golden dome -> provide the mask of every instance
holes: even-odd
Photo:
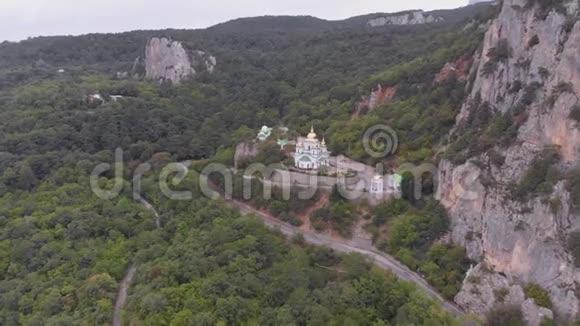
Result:
[[[317,139],[317,136],[315,132],[314,131],[313,127],[312,125],[310,133],[308,134],[307,138],[313,140]]]

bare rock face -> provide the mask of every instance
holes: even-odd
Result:
[[[469,75],[472,62],[472,58],[466,57],[462,57],[453,62],[448,62],[437,75],[435,78],[435,83],[440,83],[444,82],[448,80],[453,76],[459,81],[466,81]]]
[[[524,320],[528,326],[540,326],[542,322],[545,318],[550,319],[554,318],[552,311],[544,307],[536,305],[533,299],[527,299],[522,303],[521,308],[523,316],[524,316]]]
[[[185,79],[193,77],[202,72],[205,71],[211,74],[215,69],[217,62],[216,58],[202,51],[198,50],[189,53],[180,42],[171,40],[166,38],[159,38],[155,37],[150,39],[146,47],[145,54],[145,60],[146,78],[156,80],[170,80],[174,83],[178,83]]]
[[[367,24],[371,27],[378,27],[388,25],[419,25],[437,22],[443,21],[443,18],[439,17],[435,17],[431,15],[425,14],[423,11],[419,10],[408,13],[403,14],[380,17],[369,20]]]
[[[514,305],[521,305],[525,299],[525,295],[523,290],[520,286],[510,284],[506,277],[490,271],[482,264],[478,264],[468,272],[461,291],[455,296],[455,301],[469,313],[483,316],[497,304]]]
[[[455,296],[455,301],[469,313],[482,316],[496,306],[500,305],[515,306],[520,306],[525,321],[527,326],[539,326],[544,318],[554,319],[553,312],[546,308],[536,305],[533,299],[527,299],[521,286],[516,284],[507,277],[491,271],[484,263],[480,263],[469,271],[460,292]]]
[[[485,36],[483,47],[478,63],[478,71],[470,98],[480,97],[483,104],[487,102],[495,114],[510,112],[523,98],[526,85],[536,85],[535,99],[526,108],[526,117],[519,128],[516,141],[507,148],[494,148],[506,159],[502,166],[492,165],[486,153],[470,158],[487,165],[484,171],[471,162],[456,166],[446,160],[440,163],[438,195],[443,205],[447,207],[452,221],[452,241],[466,247],[469,257],[477,261],[484,261],[496,275],[505,275],[511,284],[537,283],[549,292],[556,314],[560,317],[574,320],[578,315],[580,302],[575,292],[580,275],[565,244],[568,232],[578,228],[578,219],[571,207],[570,195],[564,182],[560,182],[548,198],[536,198],[526,202],[513,201],[508,185],[519,181],[539,152],[549,145],[557,145],[560,149],[563,165],[571,166],[580,163],[580,129],[569,118],[572,107],[579,102],[580,84],[580,23],[571,25],[566,21],[577,14],[577,3],[573,1],[567,4],[568,14],[551,11],[546,16],[540,14],[538,8],[526,9],[527,0],[504,0],[500,15],[491,25]],[[469,310],[477,301],[482,305],[477,314],[483,314],[491,308],[489,291],[472,291],[465,283],[464,288],[456,299],[458,304]],[[499,62],[493,72],[483,73],[486,63],[492,59],[486,55],[501,42],[508,42],[509,58]],[[458,125],[465,123],[469,115],[469,105],[465,104],[457,119]],[[558,85],[568,84],[570,90],[559,94],[554,91]],[[489,288],[504,286],[502,282],[489,281]],[[523,84],[522,90],[514,90],[512,86],[517,83]],[[559,203],[557,209],[552,205],[554,201]]]
[[[395,97],[397,89],[397,85],[393,86],[385,87],[379,84],[376,89],[373,89],[368,96],[363,96],[361,100],[355,105],[355,112],[354,116],[357,117],[372,111],[381,105],[388,103]]]
[[[234,164],[236,168],[240,165],[249,160],[256,157],[259,152],[259,143],[248,142],[244,142],[237,145],[235,151],[234,160]]]

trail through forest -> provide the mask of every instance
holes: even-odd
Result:
[[[128,289],[136,271],[136,265],[131,265],[128,269],[120,285],[115,305],[114,311],[113,322],[113,326],[122,326],[122,310],[126,302]]]

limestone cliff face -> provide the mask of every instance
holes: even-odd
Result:
[[[522,287],[509,282],[508,278],[497,273],[492,272],[485,266],[480,265],[471,269],[467,274],[462,291],[457,295],[456,300],[461,306],[466,306],[471,307],[471,312],[475,314],[482,315],[493,308],[495,303],[499,301],[503,304],[520,306],[525,319],[528,326],[539,326],[544,317],[553,319],[553,312],[546,308],[536,305],[534,299],[526,299],[524,291]]]
[[[193,77],[201,72],[205,71],[211,74],[215,69],[217,62],[216,58],[202,51],[198,50],[189,53],[180,42],[175,41],[165,38],[159,38],[155,37],[150,39],[146,47],[145,54],[145,62],[146,78],[156,80],[170,80],[174,83],[178,83],[185,79]]]
[[[557,316],[570,319],[578,317],[579,301],[575,293],[580,276],[571,256],[566,250],[565,241],[568,233],[578,228],[579,217],[570,209],[570,196],[564,182],[560,182],[548,199],[537,198],[524,203],[513,200],[507,185],[519,181],[537,154],[548,145],[560,146],[563,168],[580,163],[580,129],[569,118],[572,107],[577,104],[580,91],[580,23],[575,23],[578,1],[567,2],[565,12],[553,10],[548,13],[540,13],[540,9],[526,7],[526,0],[504,0],[499,16],[491,25],[485,37],[476,78],[473,83],[471,98],[480,97],[482,102],[487,102],[495,114],[510,112],[522,99],[527,85],[536,85],[535,99],[526,108],[526,116],[518,131],[516,140],[507,148],[495,148],[506,160],[501,166],[489,164],[490,158],[485,154],[473,157],[466,163],[456,167],[450,161],[441,161],[438,194],[442,203],[448,208],[452,221],[452,240],[466,247],[469,257],[490,267],[493,273],[500,274],[511,284],[537,283],[549,291]],[[476,313],[483,313],[493,306],[489,302],[493,297],[485,299],[486,305],[481,305],[481,291],[471,291],[467,282],[455,300],[467,310]],[[491,59],[488,54],[501,43],[508,45],[509,57],[499,62],[493,71],[483,72]],[[466,104],[457,118],[457,124],[467,123],[470,105]],[[569,85],[566,92],[555,91],[560,85]],[[549,202],[560,201],[559,209],[555,209]]]
[[[419,10],[408,13],[398,15],[394,15],[375,18],[368,21],[368,25],[371,27],[378,27],[388,25],[417,25],[438,22],[444,20],[441,18],[426,14],[423,11]]]

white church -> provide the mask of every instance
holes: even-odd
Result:
[[[325,140],[319,141],[313,127],[312,127],[310,132],[306,138],[302,138],[298,140],[294,157],[295,161],[295,166],[298,168],[308,170],[316,170],[323,166],[329,166],[330,153],[328,152]]]

